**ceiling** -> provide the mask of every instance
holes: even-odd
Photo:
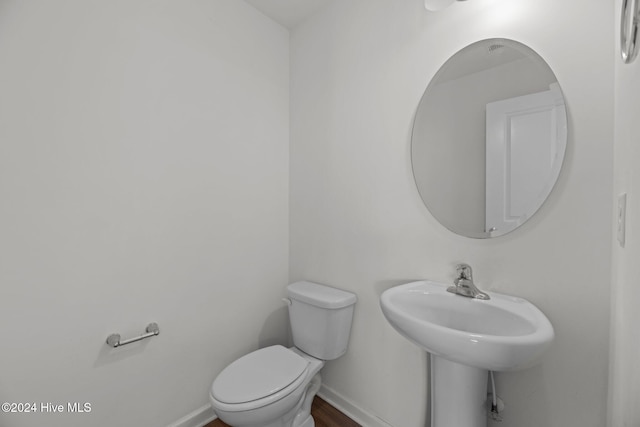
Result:
[[[325,6],[335,0],[244,0],[249,4],[288,29],[292,29]]]

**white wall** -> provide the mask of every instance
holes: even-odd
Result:
[[[208,403],[208,389],[215,375],[229,362],[249,350],[286,339],[286,313],[279,302],[288,278],[288,32],[238,0],[135,0],[91,1],[81,0],[5,0],[0,2],[0,387],[0,402],[90,402],[91,414],[0,414],[1,426],[163,426]],[[140,334],[151,320],[159,323],[161,336],[119,349],[109,349],[104,342],[109,333],[118,332],[125,338]]]
[[[327,364],[323,376],[327,387],[395,427],[425,426],[427,393],[426,354],[391,330],[377,305],[380,292],[394,285],[423,277],[451,282],[456,261],[472,264],[479,287],[527,298],[541,308],[555,325],[557,338],[539,366],[517,373],[497,374],[498,392],[506,402],[503,427],[602,427],[606,417],[611,230],[613,66],[612,5],[598,0],[541,0],[460,2],[437,14],[425,12],[421,1],[357,0],[337,3],[291,33],[291,233],[290,280],[304,278],[351,290],[359,295],[349,352],[342,358]],[[409,144],[413,116],[423,91],[442,63],[463,46],[488,37],[509,37],[528,45],[538,52],[552,67],[566,96],[570,132],[566,161],[556,189],[535,217],[513,233],[493,240],[473,240],[453,235],[431,217],[418,196],[410,169]]]
[[[627,193],[626,228],[626,239],[624,248],[619,245],[615,235],[613,245],[612,305],[611,328],[611,356],[608,427],[640,426],[640,367],[638,363],[640,352],[637,326],[640,321],[640,313],[636,306],[640,298],[640,286],[638,286],[638,261],[640,257],[640,229],[638,225],[638,213],[640,209],[640,171],[637,163],[640,156],[638,117],[640,113],[640,60],[636,60],[630,64],[624,64],[619,56],[619,20],[622,1],[617,0],[614,18],[616,23],[615,38],[616,47],[615,68],[615,113],[614,198],[613,202],[615,207],[618,194]]]

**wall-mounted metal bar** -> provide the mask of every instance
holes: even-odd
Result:
[[[135,342],[158,335],[160,331],[157,323],[150,323],[146,328],[146,333],[140,336],[121,341],[121,337],[120,334],[112,334],[107,337],[106,343],[110,346],[114,348],[118,347]]]

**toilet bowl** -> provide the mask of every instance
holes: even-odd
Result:
[[[306,281],[290,284],[287,288],[291,328],[295,347],[289,348],[277,345],[259,349],[240,358],[228,365],[215,379],[210,391],[210,398],[214,411],[221,420],[234,427],[314,427],[315,423],[310,413],[312,400],[321,386],[320,371],[326,361],[335,359],[346,353],[356,296],[352,293]]]
[[[294,348],[290,349],[278,345],[257,350],[237,360],[227,367],[216,379],[211,389],[210,399],[218,416],[229,425],[236,427],[256,426],[273,427],[313,427],[313,422],[304,426],[303,422],[307,419],[300,419],[301,423],[293,425],[293,420],[303,406],[309,406],[320,386],[320,377],[318,373],[324,365],[323,361],[314,358]]]

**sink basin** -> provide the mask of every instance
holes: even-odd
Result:
[[[535,306],[525,299],[489,292],[491,300],[482,300],[463,297],[446,291],[450,285],[429,281],[418,281],[390,288],[381,295],[381,308],[386,318],[400,334],[432,354],[460,364],[495,371],[505,371],[525,368],[533,364],[550,344],[554,337],[553,327],[544,314]]]

